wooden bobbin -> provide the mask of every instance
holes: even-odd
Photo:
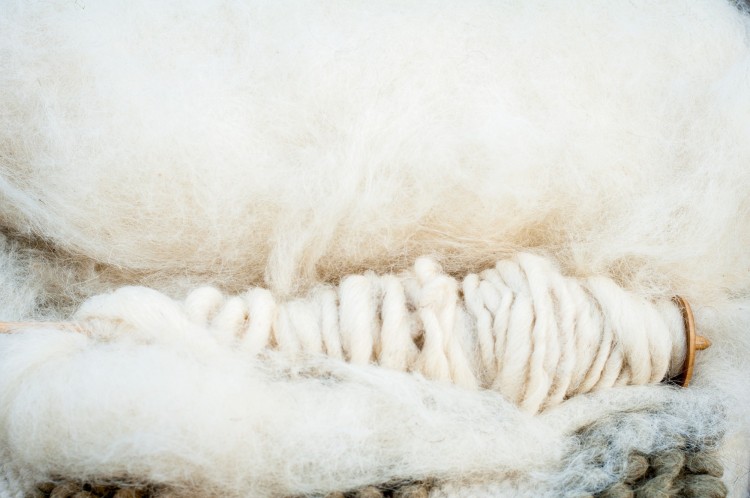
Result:
[[[711,346],[711,342],[705,337],[696,334],[695,323],[692,310],[687,300],[680,296],[676,296],[672,299],[680,309],[683,319],[686,341],[686,356],[680,374],[671,380],[679,385],[683,387],[688,387],[692,377],[694,368],[696,351],[705,350]]]

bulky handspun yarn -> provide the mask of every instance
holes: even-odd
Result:
[[[215,288],[206,287],[195,290],[179,303],[153,290],[134,286],[92,298],[82,305],[75,318],[102,338],[145,332],[150,338],[177,335],[181,341],[203,340],[208,327],[217,343],[256,355],[268,347],[293,355],[324,354],[356,364],[375,362],[386,368],[420,373],[428,378],[452,382],[467,388],[489,388],[499,392],[529,412],[536,412],[574,395],[617,385],[657,383],[680,367],[685,350],[682,321],[678,309],[669,300],[650,302],[627,291],[605,277],[578,279],[563,276],[547,258],[523,252],[479,274],[469,274],[459,283],[430,258],[418,258],[412,271],[397,275],[377,275],[371,272],[345,277],[337,287],[317,286],[304,297],[280,300],[263,288],[254,288],[240,296],[226,297]]]

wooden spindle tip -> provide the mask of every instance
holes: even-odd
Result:
[[[695,340],[695,348],[700,351],[708,349],[712,344],[710,340],[704,336],[696,335]]]

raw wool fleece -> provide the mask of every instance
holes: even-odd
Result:
[[[0,299],[0,319],[67,319],[88,297],[126,285],[147,285],[178,299],[204,283],[234,294],[260,284],[280,297],[299,295],[321,282],[336,284],[348,273],[403,271],[421,255],[431,255],[456,277],[482,270],[523,249],[552,257],[567,276],[606,276],[645,299],[684,295],[694,306],[699,327],[715,344],[700,356],[694,387],[682,392],[665,387],[618,388],[576,397],[533,418],[491,392],[467,390],[371,366],[354,366],[316,357],[292,360],[271,352],[255,359],[213,343],[209,329],[200,348],[170,340],[170,330],[104,342],[70,332],[36,330],[0,337],[0,496],[22,496],[34,483],[58,476],[79,480],[126,479],[170,485],[189,494],[264,496],[323,493],[402,479],[439,479],[438,496],[468,494],[554,496],[599,492],[620,479],[630,452],[656,453],[685,443],[719,447],[730,494],[748,494],[750,403],[750,334],[750,49],[747,15],[725,0],[643,1],[541,1],[301,2],[290,4],[248,1],[0,2]],[[596,421],[611,426],[607,445],[580,436]]]

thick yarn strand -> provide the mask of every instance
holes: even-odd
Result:
[[[145,316],[168,316],[172,328],[207,327],[219,342],[258,355],[267,347],[292,355],[324,355],[358,364],[374,363],[400,371],[417,372],[432,379],[454,383],[467,388],[485,388],[497,390],[532,414],[574,395],[617,385],[657,383],[679,364],[685,348],[679,311],[670,301],[650,302],[625,290],[606,277],[576,279],[564,276],[548,259],[523,252],[479,274],[470,274],[460,282],[443,272],[439,264],[428,258],[418,258],[411,273],[379,276],[371,272],[345,277],[337,287],[323,286],[311,290],[306,296],[280,301],[265,289],[254,288],[239,296],[226,297],[216,289],[204,286],[190,293],[182,304],[163,302],[170,299],[146,288],[127,288],[88,300],[76,315],[83,324],[108,319],[143,327]],[[143,307],[160,306],[159,313],[143,313]]]

